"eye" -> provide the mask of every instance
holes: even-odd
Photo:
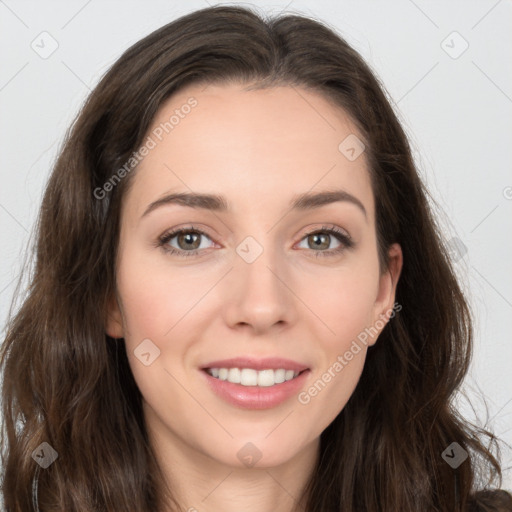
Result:
[[[211,240],[209,236],[204,232],[196,228],[190,227],[192,228],[180,228],[166,233],[159,238],[158,244],[165,252],[184,257],[198,254],[200,250],[207,248],[203,246],[201,238],[207,238]],[[173,246],[171,242],[175,239],[177,247]]]
[[[201,250],[208,249],[202,243],[202,239],[212,240],[203,230],[193,227],[176,229],[166,233],[158,239],[157,244],[160,247],[167,253],[183,257],[193,256],[199,254]],[[349,235],[335,226],[322,226],[322,228],[308,233],[302,239],[309,245],[308,249],[314,252],[316,257],[320,256],[324,257],[335,256],[339,254],[346,249],[352,248],[354,243]],[[334,238],[338,245],[334,248],[328,249]]]
[[[322,226],[321,230],[317,230],[307,233],[303,239],[310,246],[305,249],[312,247],[316,257],[332,256],[336,256],[346,249],[351,248],[355,245],[349,235],[338,228],[334,226],[330,227],[326,226]],[[329,246],[334,238],[339,243],[335,248],[329,249]]]

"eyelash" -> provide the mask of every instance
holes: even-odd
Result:
[[[322,228],[311,231],[305,234],[300,241],[314,234],[319,234],[326,233],[335,237],[341,244],[338,248],[324,251],[312,251],[316,253],[315,257],[332,257],[336,256],[345,250],[354,247],[354,243],[350,236],[335,227],[322,226]],[[202,249],[196,249],[189,251],[178,250],[167,245],[169,241],[177,235],[195,233],[210,238],[208,234],[201,230],[192,226],[189,228],[180,228],[164,234],[157,240],[157,246],[162,248],[166,253],[183,257],[187,257],[197,255]]]

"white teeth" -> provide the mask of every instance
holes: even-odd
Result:
[[[227,377],[227,379],[225,379],[230,381],[228,382],[236,383],[240,383],[241,381],[241,373],[240,369],[236,368],[230,368]]]
[[[257,385],[263,387],[274,386],[275,382],[274,370],[270,369],[266,370],[260,371],[257,374]]]
[[[245,368],[241,370],[241,374],[240,383],[241,384],[245,386],[254,386],[258,385],[258,373],[256,370],[250,369],[245,369]]]
[[[285,374],[285,380],[291,380],[294,376],[294,372],[291,370],[287,370]]]
[[[287,371],[283,369],[279,369],[274,371],[274,381],[277,385],[277,383],[281,383],[285,381],[286,372]]]
[[[246,386],[253,386],[268,387],[288,381],[296,377],[299,373],[292,370],[278,369],[267,369],[259,371],[253,369],[245,368],[241,369],[237,368],[211,368],[206,370],[210,375],[221,380],[226,380],[229,382]]]

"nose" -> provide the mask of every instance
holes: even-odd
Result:
[[[239,256],[235,258],[234,267],[225,283],[228,300],[224,309],[225,320],[231,328],[251,328],[256,335],[281,327],[292,324],[296,318],[296,299],[291,289],[290,276],[282,259],[278,261],[278,257],[269,250],[265,249],[254,262],[249,263]]]

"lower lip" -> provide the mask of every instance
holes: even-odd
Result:
[[[304,371],[295,378],[285,382],[266,387],[252,386],[244,386],[240,384],[236,384],[213,377],[204,370],[200,370],[206,377],[208,384],[215,393],[229,403],[237,407],[245,409],[268,409],[279,405],[284,402],[292,396],[298,394],[305,382],[310,372],[310,369]]]

